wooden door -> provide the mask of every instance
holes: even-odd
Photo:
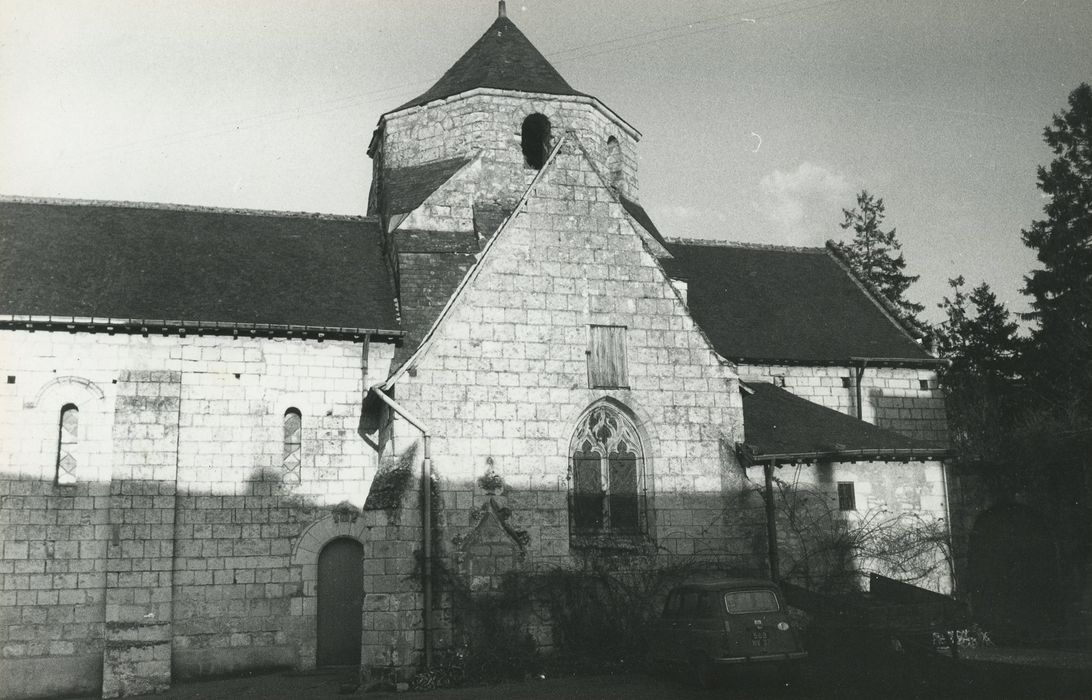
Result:
[[[361,614],[363,598],[363,555],[361,543],[351,539],[341,538],[332,541],[323,548],[318,561],[317,602],[317,662],[318,666],[359,665],[361,650]]]

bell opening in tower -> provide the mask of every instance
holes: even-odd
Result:
[[[527,165],[535,169],[541,169],[545,162],[551,148],[551,126],[550,121],[545,115],[538,113],[530,114],[523,122],[521,133],[521,146]]]

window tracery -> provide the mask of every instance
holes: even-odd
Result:
[[[588,411],[577,426],[572,441],[569,479],[571,486],[570,521],[574,535],[638,535],[646,531],[646,493],[642,441],[633,422],[622,412],[610,404],[602,403]]]

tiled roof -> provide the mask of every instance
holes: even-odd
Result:
[[[398,331],[394,295],[380,248],[381,236],[377,221],[358,217],[326,217],[130,204],[17,201],[0,201],[0,314],[127,319],[154,319],[255,324],[284,324]]]
[[[415,240],[402,240],[398,231],[398,257],[402,327],[406,334],[404,341],[395,354],[392,369],[399,367],[418,347],[470,267],[475,263],[478,250],[476,234],[471,232],[453,234],[444,232],[410,232]]]
[[[773,459],[777,461],[803,461],[817,459],[880,459],[941,458],[948,452],[942,447],[910,438],[890,430],[884,429],[799,397],[771,383],[747,383],[753,393],[743,392],[746,454],[755,462]]]
[[[667,247],[675,258],[664,263],[670,275],[688,282],[688,305],[694,318],[711,339],[718,353],[728,360],[828,364],[846,364],[849,358],[897,358],[912,361],[930,360],[930,355],[857,283],[850,273],[823,248],[790,248],[669,241]]]
[[[416,209],[422,202],[469,162],[469,158],[452,158],[411,166],[387,169],[383,174],[381,207],[386,214],[408,213]]]
[[[393,110],[398,111],[448,97],[477,88],[489,88],[560,95],[584,95],[572,88],[549,62],[510,20],[503,16],[498,18],[468,51],[426,92]]]

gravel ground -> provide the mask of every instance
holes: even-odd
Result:
[[[527,700],[537,698],[601,698],[605,700],[659,700],[663,698],[704,698],[723,697],[718,691],[702,691],[671,679],[642,676],[589,676],[577,678],[548,679],[495,685],[419,692],[377,692],[341,694],[341,686],[352,674],[322,673],[301,675],[279,673],[176,685],[165,694],[140,697],[161,700],[247,700],[253,699],[284,700],[304,698],[327,700],[356,697],[361,698],[416,700],[427,698],[438,700]]]
[[[872,655],[857,653],[813,655],[798,689],[783,688],[774,673],[727,677],[718,691],[699,690],[684,676],[635,674],[570,677],[421,692],[367,692],[353,687],[354,670],[332,670],[309,673],[281,672],[174,685],[166,694],[143,697],[161,700],[285,700],[303,698],[325,699],[359,697],[383,699],[522,700],[537,698],[601,698],[605,700],[657,700],[668,698],[847,698],[1086,698],[1092,685],[1092,654],[1085,652],[994,648],[969,650],[959,662],[940,656]]]

